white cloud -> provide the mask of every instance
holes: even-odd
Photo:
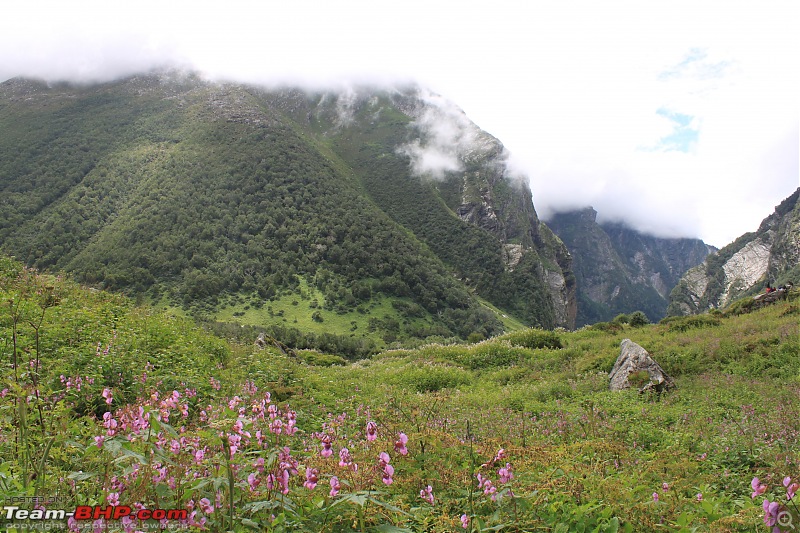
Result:
[[[316,88],[414,80],[458,104],[475,123],[502,141],[512,154],[516,171],[530,175],[536,208],[542,215],[572,206],[593,205],[602,217],[621,218],[638,227],[674,235],[698,235],[718,247],[749,231],[798,185],[798,108],[800,49],[796,24],[799,7],[795,0],[749,3],[677,1],[662,3],[616,0],[611,2],[525,3],[501,0],[488,4],[467,0],[459,3],[410,0],[401,4],[363,0],[279,2],[232,0],[223,3],[145,0],[140,2],[27,0],[5,2],[0,20],[0,80],[17,75],[85,81],[103,80],[165,64],[189,65],[213,77],[269,84],[294,83]],[[697,139],[685,150],[641,150],[656,146],[674,132],[674,124],[657,113],[660,108],[691,117]],[[454,164],[453,152],[436,139],[458,138],[461,132],[434,131],[432,144],[419,145],[417,163],[421,169],[448,169]]]

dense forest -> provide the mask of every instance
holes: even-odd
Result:
[[[462,219],[446,201],[458,197],[455,175],[439,185],[411,173],[408,157],[396,149],[413,134],[412,119],[387,97],[361,100],[354,120],[340,125],[336,96],[263,91],[243,87],[208,84],[190,75],[138,77],[97,87],[50,86],[27,80],[11,80],[0,85],[0,248],[33,267],[68,271],[88,285],[126,292],[212,320],[227,306],[264,310],[272,300],[297,297],[304,286],[312,287],[319,297],[316,321],[331,313],[365,315],[378,304],[389,311],[371,320],[376,329],[397,320],[402,326],[386,337],[488,337],[501,332],[510,320],[554,328],[553,297],[543,282],[544,268],[564,269],[546,256],[561,245],[556,239],[525,242],[527,251],[513,270],[503,263],[503,237]],[[496,188],[530,203],[530,193],[498,175]],[[538,225],[531,203],[528,214],[508,213]],[[480,166],[471,169],[482,179]]]

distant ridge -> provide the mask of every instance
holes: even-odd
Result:
[[[576,324],[579,326],[612,319],[619,314],[626,314],[639,310],[644,312],[651,321],[658,321],[666,315],[669,293],[686,270],[702,262],[705,257],[716,249],[697,239],[673,238],[659,238],[643,234],[619,224],[597,224],[597,211],[590,207],[580,210],[556,214],[547,223],[567,246],[573,257],[573,268],[576,278],[578,307]]]
[[[775,208],[774,212],[763,220],[756,232],[746,233],[708,258],[701,264],[689,270],[682,278],[670,295],[669,314],[674,315],[698,314],[714,308],[723,308],[738,298],[760,292],[769,284],[774,287],[792,281],[796,286],[800,280],[800,187]]]

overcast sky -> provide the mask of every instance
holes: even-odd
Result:
[[[723,246],[743,233],[757,229],[759,222],[800,185],[798,174],[800,67],[800,5],[796,0],[751,2],[723,1],[483,1],[281,0],[205,2],[197,1],[6,1],[0,13],[0,80],[21,75],[57,80],[100,81],[158,66],[177,65],[196,69],[211,77],[262,83],[291,83],[320,86],[357,82],[416,81],[458,104],[476,124],[501,140],[513,155],[512,164],[529,177],[537,210],[544,219],[555,211],[592,205],[605,220],[620,219],[639,229],[665,236],[696,236],[715,246]]]

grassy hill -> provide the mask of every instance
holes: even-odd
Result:
[[[221,340],[186,319],[51,275],[39,275],[6,258],[0,260],[0,347],[5,370],[0,385],[0,495],[6,498],[48,497],[60,507],[113,504],[188,510],[183,524],[193,529],[245,531],[462,531],[462,520],[470,531],[766,531],[762,500],[777,501],[797,518],[796,508],[787,503],[784,477],[800,477],[796,445],[800,431],[800,341],[798,297],[749,313],[739,304],[731,313],[675,318],[639,327],[605,323],[573,332],[526,329],[473,344],[432,344],[413,349],[391,350],[349,365],[339,356],[306,349],[293,354]],[[609,391],[607,375],[626,337],[644,346],[677,382],[677,389],[661,396]]]

